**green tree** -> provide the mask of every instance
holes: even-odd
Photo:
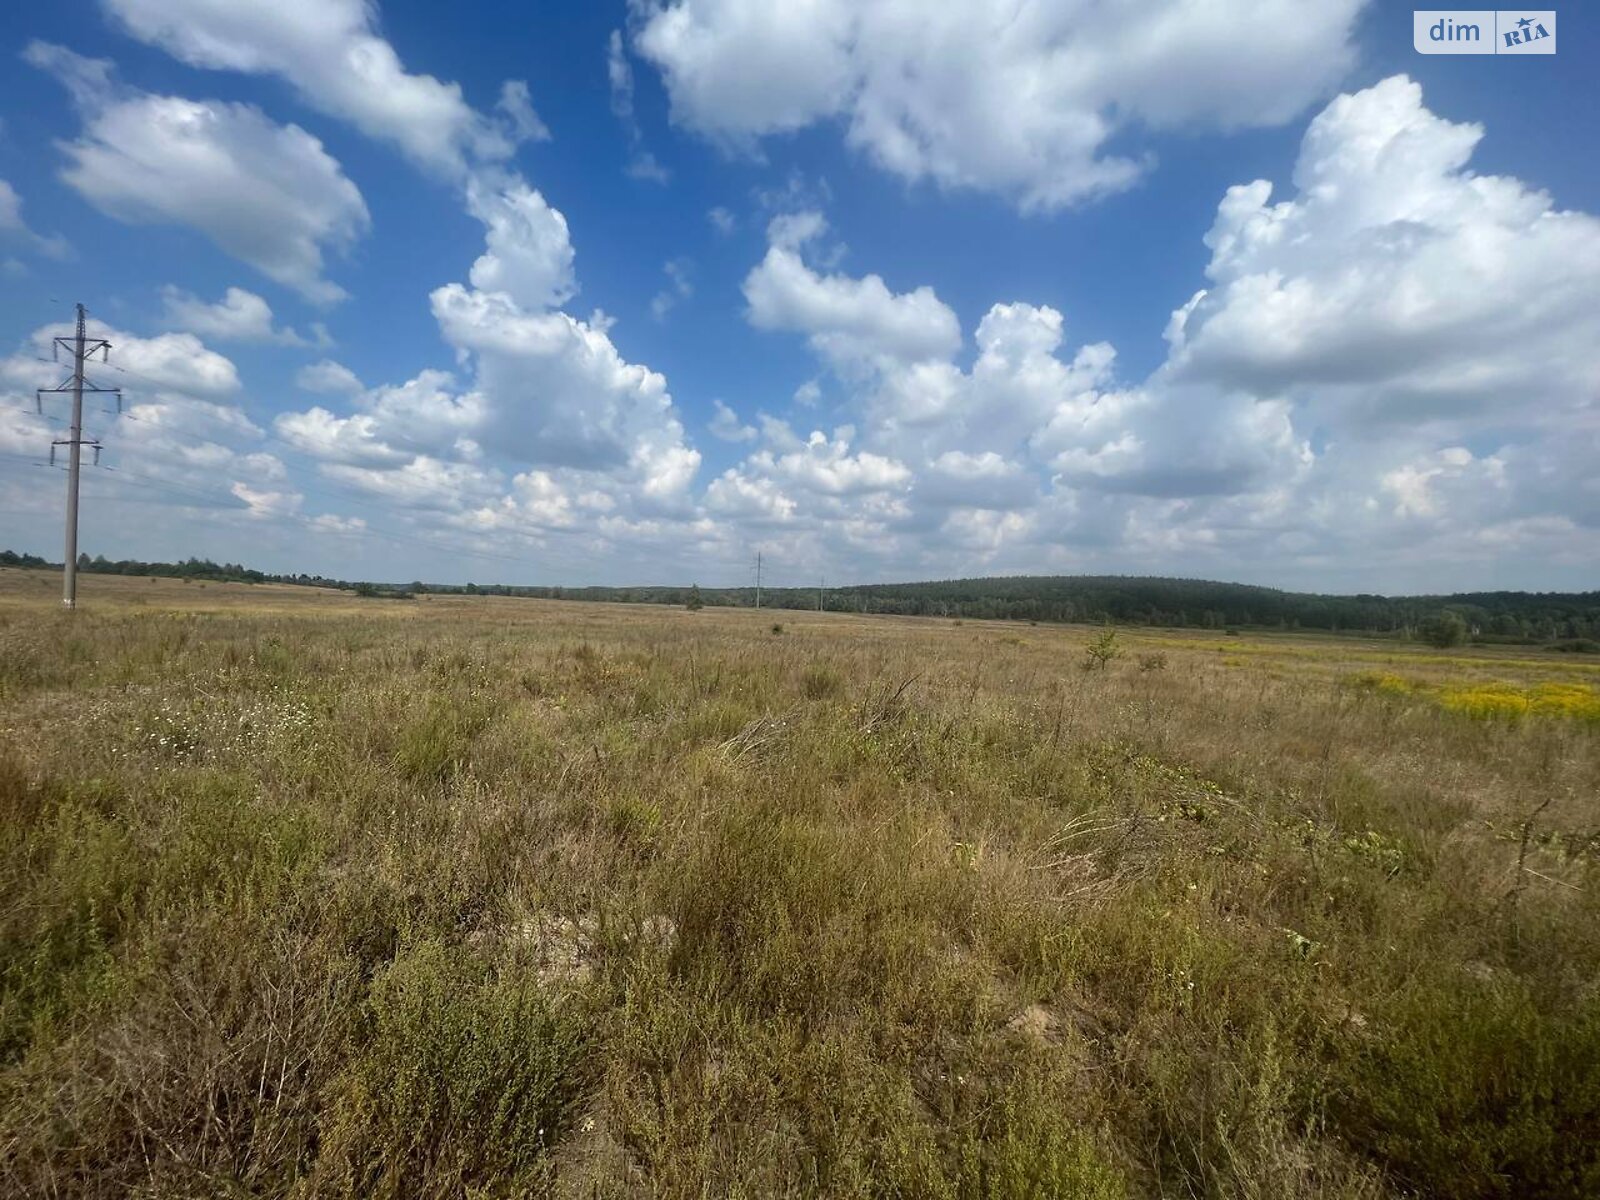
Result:
[[[1445,649],[1457,646],[1465,642],[1468,634],[1467,622],[1457,613],[1450,611],[1445,611],[1420,621],[1417,627],[1417,633],[1424,640],[1436,648]]]
[[[1105,669],[1112,660],[1122,655],[1123,651],[1117,642],[1117,634],[1115,629],[1108,628],[1103,634],[1088,645],[1085,649],[1087,657],[1085,664],[1086,669]]]
[[[699,611],[703,606],[703,601],[697,583],[691,586],[685,605],[689,611]]]

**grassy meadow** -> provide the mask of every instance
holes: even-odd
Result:
[[[296,588],[82,576],[80,612],[60,613],[56,576],[0,570],[0,1195],[23,1197],[1384,1197],[1600,1196],[1600,666],[1531,649],[1436,651],[1380,640],[1122,631],[1104,668],[1086,668],[1099,629],[722,609],[669,609],[474,597],[384,601]]]

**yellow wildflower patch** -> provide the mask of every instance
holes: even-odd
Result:
[[[1373,670],[1359,672],[1351,681],[1357,686],[1386,695],[1407,695],[1417,688],[1409,681],[1395,674]]]
[[[1432,684],[1377,670],[1365,670],[1349,677],[1350,685],[1389,697],[1422,696],[1433,701],[1446,711],[1477,719],[1519,719],[1527,716],[1600,722],[1600,690],[1584,684],[1548,682],[1525,686],[1499,681],[1447,684]]]
[[[1502,683],[1488,683],[1465,686],[1447,686],[1439,693],[1439,703],[1444,709],[1478,719],[1520,718],[1528,715],[1600,722],[1600,694],[1590,687],[1576,684],[1544,683],[1528,688]]]

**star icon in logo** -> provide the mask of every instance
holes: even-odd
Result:
[[[1529,25],[1534,24],[1528,17],[1524,17],[1519,20],[1517,24],[1525,31]]]

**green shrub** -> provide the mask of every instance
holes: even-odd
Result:
[[[509,965],[495,971],[466,950],[427,940],[410,946],[374,979],[351,1061],[339,1079],[323,1133],[318,1173],[350,1195],[392,1198],[425,1195],[521,1196],[549,1179],[549,1149],[565,1135],[587,1081],[585,1028],[574,1012],[555,1008],[543,996],[532,968]]]
[[[1600,1195],[1600,1000],[1591,995],[1575,1012],[1542,1014],[1530,986],[1508,978],[1437,980],[1406,990],[1388,1012],[1374,1015],[1374,1036],[1348,1047],[1336,1068],[1335,1132],[1378,1161],[1408,1193],[1464,1200],[1499,1198],[1522,1200]]]
[[[1065,1200],[1120,1200],[1130,1195],[1126,1177],[1103,1153],[1093,1136],[1057,1109],[1053,1101],[1059,1089],[1036,1077],[1026,1077],[997,1098],[974,1122],[975,1127],[959,1148],[954,1195],[962,1198],[1015,1197],[1050,1197]]]
[[[1546,648],[1556,652],[1587,654],[1600,654],[1600,641],[1587,638],[1573,638],[1552,642]]]
[[[1420,638],[1435,648],[1446,649],[1458,646],[1466,641],[1468,633],[1467,623],[1458,613],[1445,611],[1417,623],[1417,633]]]

